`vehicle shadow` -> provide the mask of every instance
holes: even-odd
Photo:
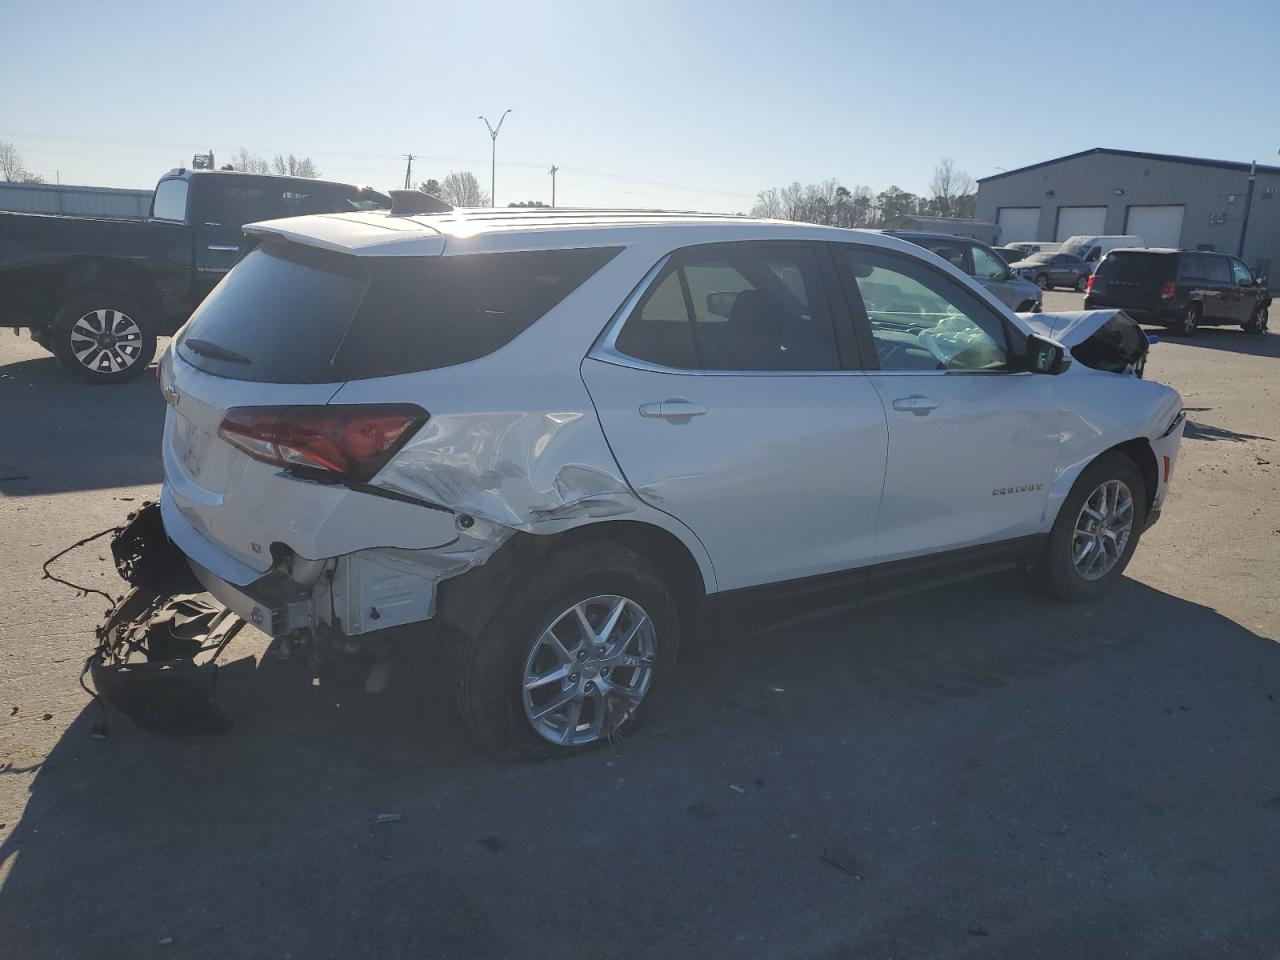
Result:
[[[0,407],[7,415],[0,419],[0,495],[14,497],[161,482],[162,476],[160,443],[165,407],[152,372],[146,371],[133,381],[116,385],[96,385],[71,376],[51,355],[0,365]]]
[[[1188,415],[1184,432],[1184,438],[1211,441],[1246,442],[1256,440],[1274,442],[1274,438],[1238,432],[1201,423],[1192,418],[1189,414],[1211,411],[1210,407],[1185,407],[1184,412]]]
[[[25,813],[0,845],[0,920],[5,954],[23,959],[140,956],[167,945],[173,957],[362,957],[579,956],[1036,956],[1055,943],[1055,955],[1182,956],[1192,942],[1209,954],[1262,955],[1280,939],[1275,848],[1280,838],[1280,653],[1275,644],[1212,610],[1127,580],[1102,604],[1054,605],[1002,576],[746,637],[692,642],[650,725],[608,749],[553,762],[505,766],[475,754],[452,711],[444,659],[405,676],[382,698],[308,683],[237,660],[219,683],[237,730],[227,737],[181,738],[142,733],[117,717],[107,741],[88,739],[99,712],[89,704],[35,775]]]
[[[1201,348],[1233,352],[1252,356],[1273,358],[1280,357],[1280,335],[1274,331],[1259,335],[1251,335],[1238,328],[1222,327],[1200,327],[1189,337],[1176,336],[1163,327],[1145,328],[1157,334],[1163,342],[1176,343]]]

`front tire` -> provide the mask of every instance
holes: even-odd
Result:
[[[1035,281],[1038,286],[1043,290],[1051,290],[1052,288],[1048,275],[1043,273],[1036,276]]]
[[[461,715],[477,743],[487,752],[504,760],[562,756],[590,749],[635,731],[651,707],[659,679],[673,669],[679,642],[679,619],[673,594],[649,562],[640,553],[619,544],[600,542],[570,547],[550,555],[512,593],[501,599],[500,611],[473,637],[463,638],[457,668],[457,697]]]
[[[134,300],[113,292],[101,292],[77,296],[65,303],[55,315],[50,331],[50,348],[66,370],[92,383],[109,384],[130,381],[143,372],[156,354],[156,336],[149,329],[143,310]]]
[[[1096,597],[1112,589],[1123,573],[1135,549],[1145,522],[1147,508],[1145,483],[1139,470],[1130,458],[1120,453],[1109,453],[1100,457],[1082,472],[1062,506],[1036,571],[1037,580],[1051,594],[1061,599],[1073,601]]]
[[[1075,290],[1078,292],[1086,292],[1088,279],[1087,275],[1079,275],[1075,284]]]

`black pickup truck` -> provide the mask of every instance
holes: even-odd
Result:
[[[321,180],[220,171],[192,171],[179,168],[166,174],[157,184],[147,221],[30,214],[0,213],[0,327],[29,328],[33,339],[55,355],[67,369],[90,381],[104,383],[127,381],[142,372],[154,356],[157,335],[172,334],[238,259],[245,223],[301,215],[391,207],[390,197],[367,188]]]

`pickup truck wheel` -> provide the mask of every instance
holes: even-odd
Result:
[[[1053,595],[1063,600],[1078,600],[1094,597],[1109,590],[1121,576],[1134,551],[1144,524],[1147,510],[1145,482],[1138,468],[1128,456],[1116,452],[1103,455],[1083,471],[1061,507],[1035,574],[1038,582]]]
[[[1269,308],[1266,306],[1259,306],[1254,312],[1249,321],[1243,325],[1243,330],[1249,334],[1261,334],[1266,332],[1268,328],[1269,318]]]
[[[92,383],[118,383],[134,379],[146,369],[156,352],[156,336],[148,331],[141,308],[129,298],[110,292],[80,295],[63,305],[55,316],[51,329],[50,347],[67,370]]]
[[[597,541],[553,553],[539,569],[531,570],[478,635],[461,639],[456,680],[459,709],[474,738],[485,751],[504,760],[562,756],[597,747],[634,731],[651,705],[658,679],[673,668],[680,635],[675,599],[659,575],[642,555],[622,545]]]

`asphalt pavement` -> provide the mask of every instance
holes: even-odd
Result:
[[[89,737],[101,714],[76,683],[104,602],[41,578],[41,562],[65,545],[112,524],[158,488],[163,407],[153,377],[110,389],[76,382],[29,340],[0,339],[0,795],[0,955],[23,960],[87,958],[705,957],[872,958],[1256,958],[1280,955],[1280,590],[1275,573],[1280,553],[1280,333],[1259,339],[1225,329],[1156,345],[1147,372],[1182,391],[1190,421],[1164,519],[1144,537],[1124,582],[1105,602],[1065,606],[1039,597],[1019,574],[995,577],[722,643],[694,642],[649,725],[615,746],[566,761],[507,766],[481,757],[464,737],[436,657],[402,673],[382,697],[257,660],[265,639],[246,634],[230,649],[219,692],[236,726],[229,736],[184,738],[145,733],[116,718],[105,741]],[[71,581],[120,590],[101,541],[71,554],[56,569]],[[1051,293],[1045,309],[1079,309],[1079,295]]]

